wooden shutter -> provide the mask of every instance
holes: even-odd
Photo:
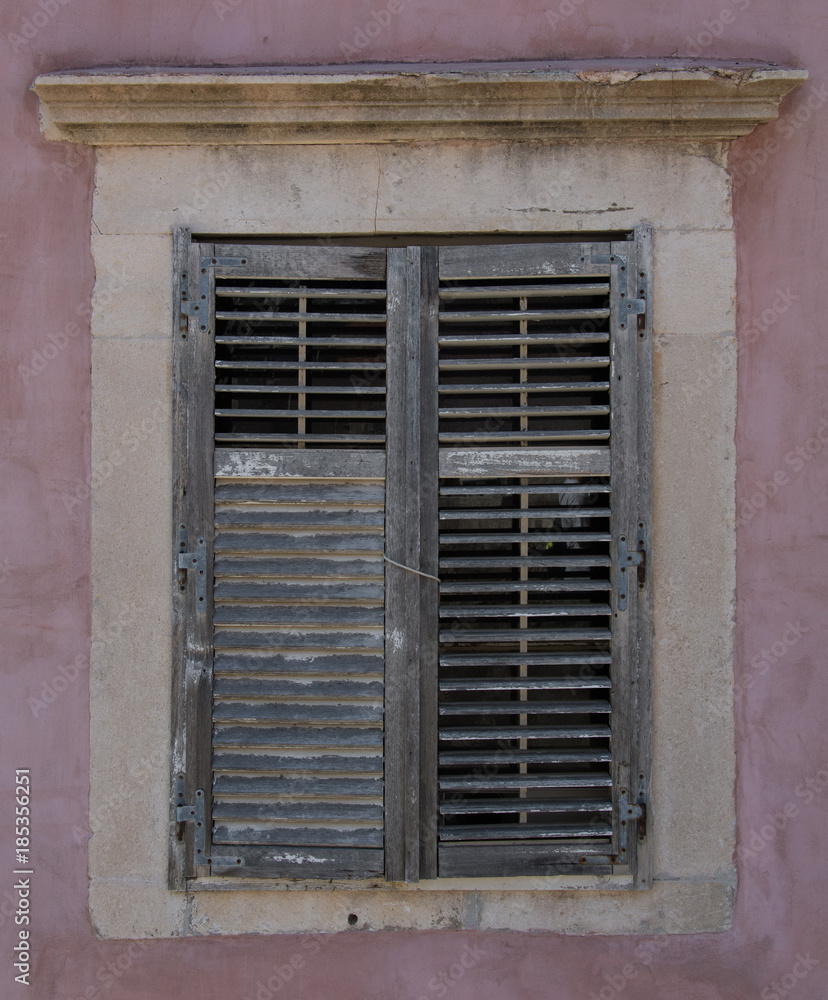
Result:
[[[203,544],[206,586],[199,598],[191,580],[183,580],[177,601],[187,709],[180,728],[187,801],[204,796],[204,831],[190,849],[189,874],[285,877],[374,877],[383,875],[383,709],[386,368],[386,253],[384,249],[193,244],[179,263],[183,315],[176,364],[179,436],[185,455],[176,485],[177,518],[188,547]]]
[[[390,248],[197,244],[177,236],[176,433],[179,446],[175,510],[181,560],[174,601],[177,657],[174,777],[183,784],[178,804],[203,802],[204,824],[179,826],[186,850],[173,842],[171,883],[179,886],[187,875],[389,879],[633,871],[640,886],[649,878],[637,807],[648,797],[648,591],[634,564],[648,542],[650,369],[648,231],[624,242]]]
[[[439,669],[439,748],[435,779],[439,876],[496,876],[634,870],[635,839],[644,826],[632,820],[646,796],[648,746],[644,724],[648,695],[642,684],[646,611],[635,569],[619,572],[619,555],[626,543],[632,563],[646,543],[648,498],[647,441],[650,354],[644,311],[648,293],[644,263],[646,232],[625,243],[442,247],[439,254]]]

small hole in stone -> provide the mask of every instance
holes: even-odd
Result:
[[[349,925],[354,926],[358,921],[358,916],[353,913],[349,914],[347,919]]]

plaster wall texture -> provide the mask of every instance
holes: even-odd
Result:
[[[594,227],[596,209],[570,210],[617,198],[631,225],[654,218],[656,367],[654,452],[655,636],[654,788],[651,816],[657,886],[654,892],[613,894],[625,879],[514,879],[507,894],[502,880],[424,882],[411,887],[366,883],[359,889],[308,882],[314,893],[200,892],[187,918],[194,933],[337,931],[354,909],[363,928],[513,927],[584,933],[720,930],[729,926],[735,880],[732,858],[734,844],[732,688],[735,354],[733,345],[735,250],[729,210],[728,180],[717,145],[682,153],[681,147],[642,144],[584,147],[575,145],[454,143],[386,149],[361,146],[223,149],[126,147],[99,151],[93,218],[97,308],[92,320],[93,468],[113,472],[92,489],[93,613],[90,894],[93,922],[102,937],[184,934],[185,915],[165,889],[169,772],[164,749],[169,729],[170,652],[169,559],[172,475],[169,407],[171,303],[169,294],[172,230],[184,205],[195,232],[294,233],[297,206],[305,233],[375,232],[380,210],[404,232],[461,231],[472,217],[487,231],[568,231]],[[115,814],[105,808],[119,774],[132,774],[131,793]],[[144,593],[155,598],[107,643],[97,641],[126,608],[144,608]],[[136,532],[145,542],[128,575],[122,573],[123,556]],[[124,877],[146,890],[141,903],[123,907]],[[519,210],[527,194],[544,208],[524,223]],[[698,357],[718,359],[703,385],[696,378]],[[539,890],[555,890],[561,899],[552,908]],[[317,162],[321,150],[329,154],[327,175]],[[427,198],[425,186],[453,197]],[[710,555],[702,561],[694,557],[700,544]],[[345,218],[342,207],[363,206]],[[145,669],[135,673],[136,651]]]
[[[828,20],[820,0],[804,0],[793,7],[776,0],[696,0],[680,5],[602,0],[544,5],[525,0],[410,2],[398,10],[361,0],[273,6],[261,0],[100,5],[88,0],[9,4],[0,11],[2,97],[0,147],[5,199],[0,235],[4,306],[0,320],[3,440],[0,617],[3,628],[3,801],[11,803],[13,767],[32,769],[35,860],[32,987],[15,984],[6,964],[3,992],[10,997],[214,998],[275,996],[362,998],[610,998],[629,988],[644,1000],[740,1000],[761,995],[819,1000],[826,995],[824,843],[828,741],[821,708],[828,694],[828,672],[824,669],[825,563],[824,499],[828,488],[828,453],[816,433],[823,427],[826,348],[821,328],[828,290],[821,273],[828,219],[824,190],[828,157]],[[99,941],[89,920],[87,882],[89,819],[88,671],[91,637],[90,509],[85,493],[92,477],[89,303],[96,277],[89,245],[95,158],[90,150],[41,140],[31,82],[38,72],[94,65],[302,64],[353,61],[440,61],[672,55],[762,59],[809,68],[812,80],[785,100],[781,119],[736,142],[730,151],[738,267],[736,337],[707,332],[713,355],[697,361],[700,388],[736,358],[739,385],[737,426],[736,780],[738,893],[731,930],[715,934],[583,936],[577,934],[449,931],[216,938],[198,933],[198,899],[180,898],[185,940]],[[7,895],[2,895],[0,935],[5,956],[17,939]],[[124,873],[123,911],[154,890]],[[686,417],[707,433],[717,420],[691,397]],[[660,335],[661,366],[680,346],[666,327]],[[0,842],[12,843],[12,810],[2,809]],[[118,809],[125,775],[113,769],[112,809]],[[54,682],[68,663],[82,664],[66,688]],[[157,912],[159,931],[178,919],[162,907]],[[163,368],[164,336],[153,362]],[[141,475],[118,466],[141,489]],[[144,559],[139,539],[129,559]],[[153,670],[136,653],[136,670]],[[134,350],[153,352],[149,337]]]

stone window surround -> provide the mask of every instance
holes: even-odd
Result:
[[[93,640],[90,673],[91,698],[90,909],[98,935],[111,938],[345,930],[353,912],[359,929],[498,929],[594,933],[689,933],[729,928],[736,888],[732,673],[734,580],[735,252],[725,155],[727,141],[775,115],[778,101],[804,74],[776,68],[653,66],[613,63],[611,67],[468,67],[367,71],[89,71],[38,78],[45,135],[98,145],[92,241],[97,278],[93,301],[92,506]],[[622,877],[464,880],[403,884],[227,883],[211,878],[181,894],[167,889],[169,803],[171,515],[171,233],[178,224],[203,234],[329,237],[386,234],[546,234],[628,230],[645,221],[654,227],[654,757],[651,831],[654,854],[654,889],[631,893]]]

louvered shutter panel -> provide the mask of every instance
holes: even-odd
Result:
[[[187,716],[183,722],[188,799],[202,789],[206,804],[203,856],[195,855],[189,874],[333,878],[383,875],[383,723],[386,305],[386,253],[384,249],[193,244],[180,279],[188,323],[178,338],[179,424],[187,455],[177,487],[180,528],[204,540],[206,587],[201,608],[190,581],[183,582],[180,596],[186,658]]]
[[[645,612],[636,583],[628,587],[617,563],[620,543],[634,553],[644,539],[648,473],[642,460],[649,393],[649,340],[640,317],[646,295],[646,272],[641,268],[643,232],[637,240],[618,244],[536,244],[440,248],[439,263],[439,706],[436,808],[439,876],[509,876],[579,871],[608,873],[635,862],[626,802],[637,803],[646,794],[646,748],[642,724],[647,692],[638,690],[638,637]]]

